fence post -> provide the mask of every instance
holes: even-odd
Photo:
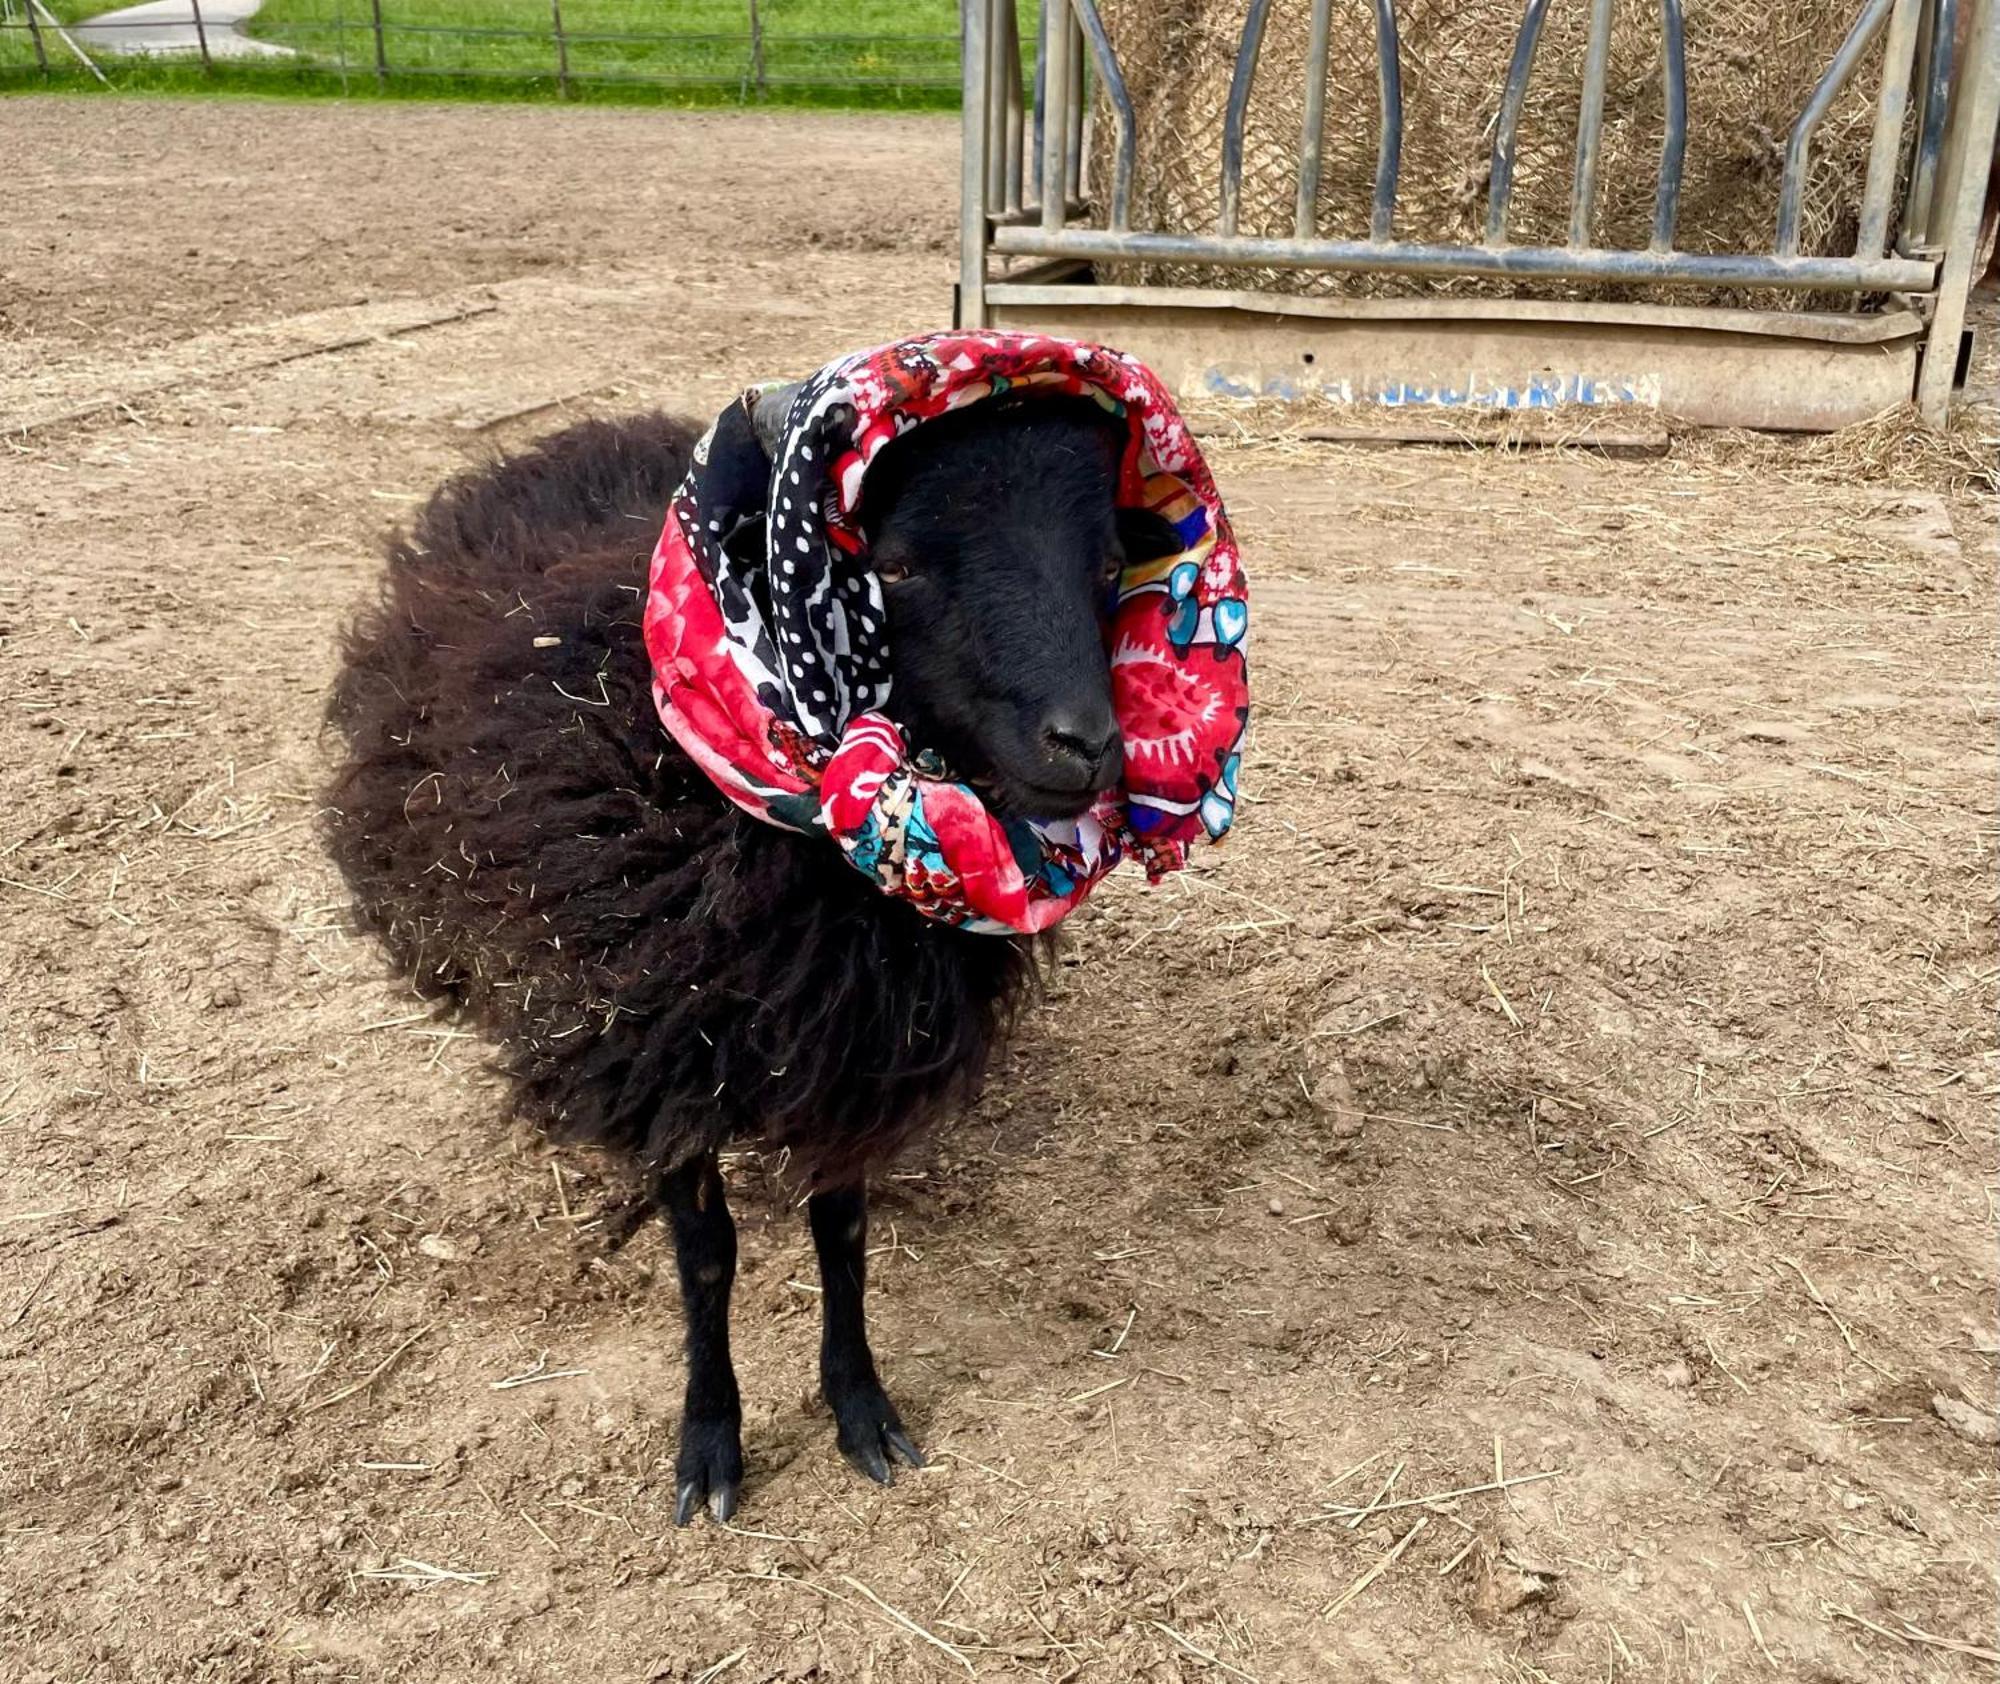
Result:
[[[561,0],[550,0],[555,43],[557,52],[557,69],[559,97],[566,100],[570,97],[570,86],[566,39],[562,21]]]
[[[987,326],[986,269],[989,206],[986,199],[986,149],[990,142],[986,113],[985,92],[989,79],[988,54],[995,50],[991,26],[994,7],[989,0],[968,0],[961,8],[961,154],[960,269],[954,326],[975,330]]]
[[[379,89],[386,86],[388,71],[384,35],[381,0],[371,0],[372,26],[374,45],[376,81]]]
[[[1943,248],[1935,303],[1921,361],[1916,397],[1921,414],[1934,427],[1948,422],[1954,377],[1977,255],[1985,192],[1995,155],[1996,128],[2000,128],[2000,0],[1988,0],[1974,10],[1952,104],[1950,123],[1940,161],[1927,239]]]
[[[747,0],[750,32],[750,81],[760,99],[767,91],[767,84],[761,19],[757,0]]]
[[[40,23],[31,0],[26,9],[27,21],[38,65],[44,80],[51,74],[46,48],[41,31]]]
[[[213,68],[201,9],[200,0],[190,0],[193,20],[196,32],[200,57],[205,73],[212,74]]]

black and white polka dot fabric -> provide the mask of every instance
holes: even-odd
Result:
[[[798,387],[762,387],[743,394],[704,439],[675,511],[727,624],[733,655],[765,705],[819,743],[834,745],[852,718],[884,705],[891,690],[886,617],[880,585],[851,529],[844,545],[829,534],[839,516],[834,469],[853,452],[854,406],[844,384],[845,362],[831,364]],[[780,431],[758,410],[761,404],[790,399]],[[775,455],[768,455],[758,435],[779,440]],[[754,521],[765,528],[761,546],[748,529]]]

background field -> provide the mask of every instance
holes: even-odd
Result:
[[[958,82],[958,18],[951,0],[763,0],[758,7],[762,53],[753,42],[745,0],[572,0],[560,6],[571,75],[580,79],[648,76],[731,97],[785,97],[847,88],[859,101],[946,98],[955,105]],[[395,70],[467,70],[554,78],[556,72],[551,6],[543,0],[383,0],[385,48]],[[326,60],[344,53],[349,63],[373,71],[373,38],[368,0],[270,0],[251,23],[253,34]]]
[[[10,170],[0,244],[0,1484],[0,1674],[65,1684],[1069,1681],[1921,1684],[1993,1676],[1995,1309],[1995,519],[1950,452],[1913,452],[1892,427],[1822,444],[1703,442],[1655,460],[1213,444],[1253,580],[1258,717],[1232,844],[1160,889],[1107,884],[982,1104],[882,1189],[872,1309],[887,1380],[936,1466],[881,1492],[850,1476],[811,1392],[817,1309],[803,1223],[756,1162],[730,1167],[744,1242],[736,1330],[752,1476],[736,1530],[668,1525],[680,1366],[672,1266],[656,1233],[607,1255],[600,1218],[624,1193],[612,1167],[511,1130],[479,1044],[424,1012],[357,935],[314,830],[338,628],[375,579],[380,535],[446,473],[574,415],[657,405],[711,415],[740,387],[942,319],[952,274],[957,132],[944,117],[23,98],[4,107]]]
[[[42,86],[45,80],[36,71],[37,62],[24,6],[0,13],[0,92]],[[106,9],[92,0],[44,0],[48,12],[59,22],[65,24]],[[45,37],[47,48],[64,81],[68,83],[72,70],[88,79],[51,34]]]
[[[384,77],[377,79],[376,9],[369,0],[269,0],[245,27],[252,36],[290,49],[291,59],[219,60],[207,69],[188,57],[154,61],[97,54],[101,69],[119,86],[161,89],[223,88],[274,93],[513,96],[683,103],[764,103],[876,107],[956,107],[958,96],[958,10],[954,0],[757,0],[754,32],[749,0],[379,0]],[[0,74],[11,67],[16,85],[98,86],[52,35],[46,36],[53,77],[38,74],[24,12],[0,32]],[[108,9],[94,0],[66,0],[49,8],[66,21]],[[1032,38],[1035,9],[1024,0],[1024,37]],[[559,13],[564,39],[559,49],[554,28]]]

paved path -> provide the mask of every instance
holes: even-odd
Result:
[[[192,0],[147,0],[72,24],[71,31],[86,52],[122,54],[174,54],[199,52],[200,43]],[[243,58],[291,55],[289,48],[253,39],[239,30],[238,25],[258,10],[261,0],[200,0],[202,26],[212,58]]]

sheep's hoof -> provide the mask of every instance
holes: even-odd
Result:
[[[830,1403],[837,1423],[837,1443],[843,1455],[856,1470],[880,1485],[894,1484],[892,1460],[898,1460],[914,1470],[926,1466],[924,1457],[908,1436],[894,1406],[877,1383],[858,1385]]]
[[[743,1475],[743,1465],[738,1422],[732,1418],[716,1417],[684,1421],[677,1460],[677,1495],[674,1519],[676,1526],[687,1526],[704,1499],[718,1521],[728,1522],[737,1509]]]

